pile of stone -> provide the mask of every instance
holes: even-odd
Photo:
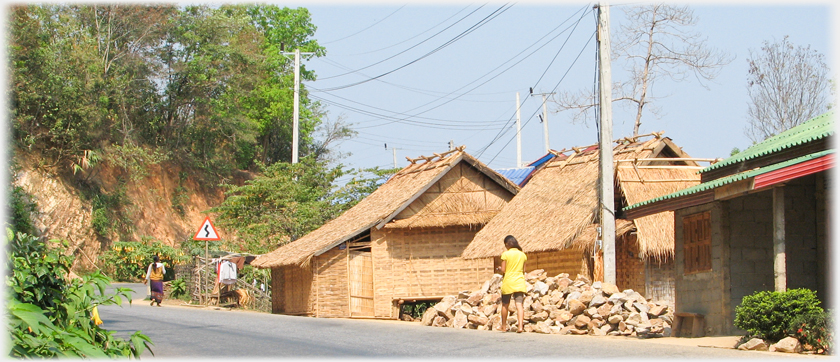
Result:
[[[774,344],[769,344],[765,341],[759,338],[753,338],[737,346],[737,349],[742,350],[771,351],[769,352],[799,353],[803,352],[803,347],[797,339],[793,337],[786,337]]]
[[[637,292],[629,289],[620,292],[615,285],[601,282],[590,282],[586,277],[579,275],[572,281],[565,272],[550,278],[541,268],[525,274],[528,288],[524,302],[524,331],[551,334],[598,335],[652,337],[667,337],[671,335],[671,326],[673,319],[673,309],[665,302],[650,302]],[[456,296],[447,296],[440,302],[426,310],[422,317],[422,324],[429,326],[476,329],[480,330],[515,331],[517,320],[515,307],[513,301],[508,311],[507,326],[501,326],[501,298],[500,287],[502,276],[497,273],[478,290],[461,292]]]

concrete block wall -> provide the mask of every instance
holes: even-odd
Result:
[[[774,290],[773,251],[773,232],[772,191],[765,191],[736,198],[722,203],[727,211],[729,234],[731,299],[727,308],[732,317],[728,324],[734,323],[734,308],[741,304],[744,296],[751,295],[757,291]]]
[[[817,228],[817,219],[816,178],[814,174],[791,181],[784,187],[785,199],[785,240],[787,275],[787,285],[788,289],[797,288],[807,288],[813,290],[819,290],[817,281],[818,269],[817,246],[818,237]]]
[[[731,318],[728,306],[729,302],[728,267],[728,251],[725,224],[720,222],[724,211],[719,202],[706,204],[675,211],[675,308],[677,312],[687,312],[704,314],[706,323],[706,335],[719,335],[728,334],[727,326],[731,324]],[[706,211],[711,212],[711,239],[712,270],[686,274],[684,264],[684,242],[683,217]]]

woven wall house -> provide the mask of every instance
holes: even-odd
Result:
[[[272,270],[272,312],[321,317],[362,317],[399,318],[398,301],[432,299],[480,287],[493,273],[493,258],[464,259],[460,256],[478,230],[499,212],[519,191],[519,187],[465,152],[463,146],[449,152],[409,160],[411,164],[394,175],[374,192],[338,217],[301,238],[255,260],[251,265]]]
[[[550,276],[562,273],[586,275],[594,280],[603,280],[602,251],[596,246],[598,222],[598,184],[599,154],[597,145],[554,152],[556,156],[533,174],[528,183],[504,209],[480,231],[462,254],[467,259],[498,256],[505,250],[502,241],[506,235],[515,235],[529,259],[526,263],[526,270],[545,269]],[[697,159],[691,159],[669,139],[660,133],[619,140],[614,148],[615,176],[615,210],[654,195],[664,195],[699,183]],[[649,298],[673,301],[673,258],[674,252],[673,229],[673,216],[669,211],[630,221],[623,219],[621,213],[616,214],[616,279],[618,287],[634,289]]]

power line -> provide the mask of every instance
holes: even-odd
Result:
[[[325,89],[322,91],[333,91],[347,88],[359,85],[385,76],[409,66],[445,48],[461,39],[494,19],[512,7],[514,5],[508,5],[506,4],[499,8],[489,15],[484,18],[480,21],[458,35],[438,47],[416,59],[392,70],[381,74],[377,76],[357,82]]]
[[[571,70],[586,48],[590,43],[594,37],[596,33],[593,32],[586,44],[583,47],[575,59],[564,74],[562,78],[558,82],[552,90],[553,93],[559,86]],[[508,146],[513,139],[512,137],[499,151],[491,160],[486,163],[489,164]],[[539,111],[539,109],[533,113],[528,119],[525,124],[526,126],[530,121]]]
[[[349,38],[365,31],[377,25],[388,18],[393,15],[400,10],[406,6],[404,5],[399,8],[390,14],[380,20],[369,26],[355,33],[346,36],[342,38],[326,42],[321,45],[324,45],[340,41]]]

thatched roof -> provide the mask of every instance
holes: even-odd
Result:
[[[462,146],[452,151],[430,157],[424,157],[408,160],[412,163],[394,175],[386,182],[352,208],[303,237],[262,256],[251,264],[257,267],[264,268],[306,263],[312,256],[316,256],[373,228],[385,227],[390,222],[440,180],[451,170],[464,162],[497,184],[499,189],[514,195],[519,191],[519,187],[465,152]],[[483,224],[490,218],[480,213],[461,217],[457,214],[458,208],[466,208],[466,206],[451,205],[443,207],[438,203],[426,207],[437,212],[417,212],[411,217],[399,221],[403,227],[437,226]],[[504,205],[499,205],[496,212]]]
[[[480,231],[461,255],[466,258],[479,258],[497,256],[504,251],[502,240],[507,235],[514,235],[526,253],[559,250],[567,248],[591,248],[596,238],[595,228],[598,212],[598,169],[599,155],[597,145],[561,151],[569,157],[556,157],[534,174],[529,182],[505,208]],[[691,160],[655,161],[647,160],[653,158],[685,159],[689,157],[667,138],[662,138],[661,133],[648,140],[630,139],[619,140],[614,152],[616,171],[615,179],[621,196],[631,203],[635,200],[644,200],[653,195],[663,195],[700,182],[696,171],[701,168]],[[642,257],[652,256],[657,257],[673,255],[673,218],[663,213],[636,220],[634,225],[625,220],[616,220],[617,235],[636,229]]]

